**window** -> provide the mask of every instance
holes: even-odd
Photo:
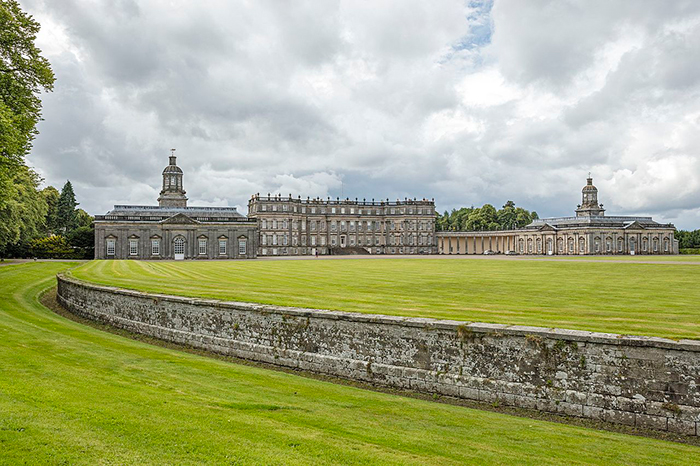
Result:
[[[262,229],[267,229],[267,221],[268,220],[264,219],[262,221]]]
[[[132,239],[133,240],[129,240],[129,254],[130,256],[134,256],[138,255],[138,240]]]
[[[179,255],[184,255],[185,250],[184,245],[184,239],[180,237],[174,239],[174,254]]]
[[[153,254],[155,256],[160,255],[160,240],[158,239],[153,239],[151,243],[152,247],[152,256]]]
[[[277,210],[277,206],[278,205],[274,204],[272,206],[272,211],[276,212]]]
[[[336,208],[334,207],[332,207],[331,211],[334,215],[336,212]]]
[[[316,236],[311,236],[311,244],[312,246],[316,246]]]
[[[207,240],[205,239],[199,239],[198,245],[199,245],[198,251],[200,255],[205,255],[207,252]]]
[[[115,254],[115,240],[113,239],[108,239],[106,243],[106,248],[108,257],[109,256],[114,256]]]
[[[219,254],[222,255],[226,255],[227,251],[227,243],[226,239],[220,239],[219,242]]]
[[[239,238],[239,244],[238,242],[239,250],[238,248],[239,255],[246,255],[246,239],[244,238]]]

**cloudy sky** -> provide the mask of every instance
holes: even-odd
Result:
[[[434,197],[439,210],[489,202],[498,207],[509,199],[544,216],[572,215],[589,170],[609,214],[648,214],[686,228],[700,228],[700,1],[587,0],[397,1],[135,0],[19,0],[43,26],[38,42],[57,74],[56,90],[44,98],[44,121],[29,160],[49,183],[60,187],[69,177],[84,208],[93,214],[106,212],[115,203],[155,204],[170,148],[176,148],[191,205],[234,205],[245,213],[248,198],[255,192],[316,196],[375,198]]]

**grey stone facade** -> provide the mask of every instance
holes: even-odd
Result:
[[[248,206],[248,217],[257,219],[259,228],[259,256],[331,254],[347,252],[377,254],[433,254],[437,252],[435,237],[435,207],[433,199],[385,201],[305,199],[279,196],[261,196],[257,194],[251,197]]]
[[[489,252],[528,255],[645,255],[678,254],[678,241],[674,239],[675,227],[671,224],[661,224],[654,221],[651,217],[605,216],[603,205],[598,203],[598,191],[589,177],[582,191],[582,203],[576,208],[576,217],[565,217],[538,219],[524,228],[516,230],[468,232],[437,232],[438,250],[440,254],[481,254]]]
[[[83,283],[69,277],[58,276],[58,298],[61,303],[76,314],[135,332],[174,342],[242,358],[394,387],[507,405],[695,436],[700,433],[700,342],[692,340],[674,341],[660,338],[628,336],[577,331],[362,314],[216,301],[142,293]]]
[[[138,206],[116,205],[108,214],[95,216],[95,259],[236,259],[256,257],[257,245],[257,221],[248,219],[239,213],[235,207],[188,207],[182,180],[183,176],[182,170],[176,165],[176,157],[171,156],[169,165],[163,170],[163,183],[158,206]]]

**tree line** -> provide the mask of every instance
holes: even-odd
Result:
[[[40,93],[52,91],[55,77],[48,60],[42,57],[34,42],[41,26],[31,16],[22,11],[16,0],[0,0],[0,257],[92,257],[89,249],[93,247],[91,217],[77,206],[72,186],[68,181],[60,192],[51,186],[39,190],[42,180],[38,173],[26,164],[26,156],[32,148],[32,142],[38,133],[36,126],[41,119],[41,106]]]
[[[465,207],[458,209],[453,209],[451,212],[445,211],[442,215],[438,214],[436,221],[436,231],[483,231],[510,230],[524,227],[529,224],[534,220],[539,218],[535,211],[529,211],[520,207],[515,207],[515,202],[508,200],[499,211],[490,204],[485,204],[481,207]]]
[[[675,234],[675,238],[679,241],[679,248],[681,251],[681,253],[694,254],[700,254],[700,229],[690,231],[684,230],[677,230]]]

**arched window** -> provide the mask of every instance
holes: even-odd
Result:
[[[524,241],[521,237],[518,241],[519,245],[519,250],[520,254],[523,254],[524,252]]]
[[[606,240],[606,251],[607,253],[611,253],[612,252],[613,242],[612,244],[612,239],[611,237],[607,237]]]
[[[533,251],[533,245],[532,238],[528,238],[527,243],[528,241],[528,252],[530,255]]]
[[[596,237],[594,240],[595,252],[597,253],[601,252],[601,241],[600,237]]]
[[[564,242],[562,238],[559,238],[557,241],[557,253],[559,254],[563,254]]]
[[[585,239],[583,238],[579,238],[579,254],[584,254],[585,252]]]
[[[180,237],[176,237],[174,241],[174,254],[179,255],[184,255],[185,249],[184,245],[185,243],[184,238]]]
[[[658,238],[653,238],[653,252],[658,252]]]
[[[643,238],[642,241],[642,251],[645,252],[648,250],[648,242],[647,238]]]
[[[541,238],[537,238],[537,253],[540,254],[542,253],[542,242]]]
[[[668,238],[664,238],[663,242],[664,248],[664,252],[669,252],[669,248],[670,242]]]

